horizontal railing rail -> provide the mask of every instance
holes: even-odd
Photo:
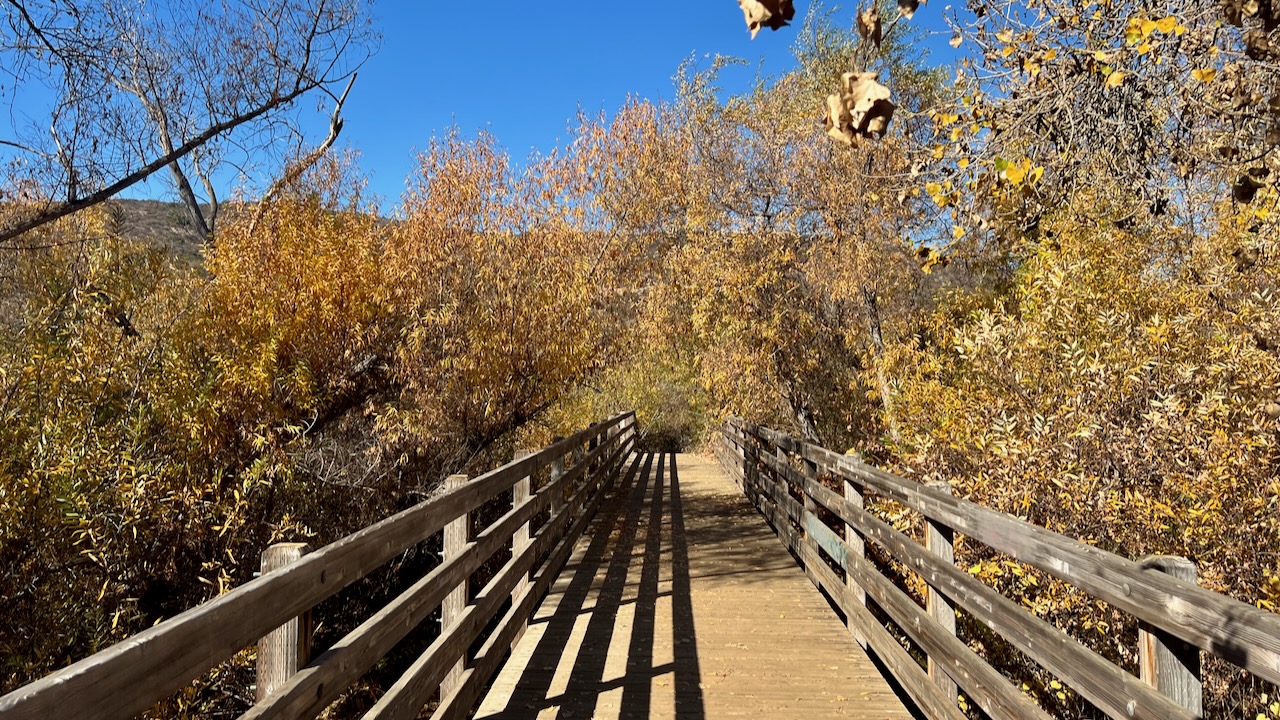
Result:
[[[636,439],[635,413],[623,413],[475,478],[456,476],[434,497],[285,565],[214,599],[0,698],[0,716],[7,718],[130,718],[156,704],[253,643],[309,612],[313,607],[435,534],[445,532],[443,562],[326,651],[271,688],[259,688],[259,701],[244,718],[311,718],[317,716],[416,627],[443,606],[443,621],[439,636],[368,714],[368,718],[413,718],[440,687],[442,696],[435,718],[465,715],[567,558],[609,483],[618,475]],[[471,513],[506,493],[512,493],[512,508],[473,537],[467,537]],[[466,582],[500,550],[510,548],[512,556],[471,600],[467,601]],[[474,659],[466,653],[507,605],[505,613]],[[549,466],[551,480],[534,492],[530,478]],[[531,535],[531,521],[545,512],[547,518]]]
[[[804,566],[812,581],[826,592],[846,615],[851,632],[872,649],[929,718],[963,718],[956,701],[958,689],[992,718],[1049,718],[1045,711],[956,636],[956,608],[984,624],[1108,716],[1116,718],[1189,719],[1202,717],[1199,676],[1201,651],[1223,658],[1267,681],[1280,684],[1280,616],[1197,586],[1193,566],[1181,558],[1127,559],[975,503],[952,497],[948,486],[923,485],[872,467],[851,457],[736,418],[725,425],[717,451],[724,466]],[[953,563],[953,534],[959,534],[1034,567],[1136,617],[1143,625],[1139,645],[1141,679],[1117,666]],[[924,545],[865,510],[867,495],[881,496],[922,514],[927,525]],[[866,558],[866,542],[873,542],[927,583],[924,608]],[[923,669],[869,609],[874,604],[927,655],[928,667]],[[841,495],[819,482],[824,475],[844,481]],[[833,529],[820,517],[819,507],[845,525]]]

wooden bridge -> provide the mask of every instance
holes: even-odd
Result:
[[[922,486],[775,431],[737,420],[725,426],[714,459],[638,452],[635,416],[622,414],[473,479],[454,475],[434,498],[314,552],[294,544],[267,549],[262,577],[0,699],[2,718],[127,718],[136,716],[255,642],[258,648],[258,701],[243,718],[317,718],[417,627],[439,626],[438,636],[366,713],[364,718],[829,718],[1049,718],[1048,714],[956,635],[956,617],[967,613],[1092,704],[1101,716],[1120,718],[1199,718],[1201,654],[1215,654],[1272,683],[1280,683],[1280,617],[1195,586],[1193,567],[1177,558],[1125,559],[952,496],[945,487]],[[1143,622],[1138,675],[1118,667],[953,564],[952,543],[957,533],[1061,579]],[[308,614],[315,605],[432,537],[444,548],[438,565],[378,612],[315,657],[309,657]],[[892,499],[924,519],[923,543],[907,536],[864,508],[869,495]],[[872,543],[925,581],[923,603],[886,577],[866,555]]]

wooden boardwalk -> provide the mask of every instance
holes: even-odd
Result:
[[[752,717],[760,719],[856,717],[871,720],[912,717],[875,667],[767,526],[714,461],[690,455],[635,455],[531,622],[479,709],[477,717],[502,719],[673,718],[686,719]]]

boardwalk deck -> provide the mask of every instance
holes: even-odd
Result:
[[[804,574],[714,461],[694,456],[664,454],[635,456],[537,613],[479,709],[478,718],[558,718],[562,720],[594,718],[825,718],[904,719],[912,717]]]

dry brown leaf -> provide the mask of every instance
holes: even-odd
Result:
[[[859,33],[864,40],[869,40],[878,50],[882,40],[882,26],[879,11],[874,5],[866,10],[859,12],[857,18],[857,26]]]
[[[852,119],[841,96],[837,94],[827,96],[826,111],[823,121],[827,134],[835,139],[852,146],[855,140],[852,128]]]
[[[921,0],[897,0],[897,3],[900,15],[908,19],[911,19],[918,8]]]
[[[878,82],[878,73],[867,72],[863,73],[845,73],[841,78],[841,93],[828,96],[824,125],[830,136],[852,146],[859,138],[881,137],[886,132],[895,109],[889,89]]]
[[[753,40],[761,27],[768,27],[773,30],[777,30],[786,25],[796,15],[792,0],[738,0]]]

